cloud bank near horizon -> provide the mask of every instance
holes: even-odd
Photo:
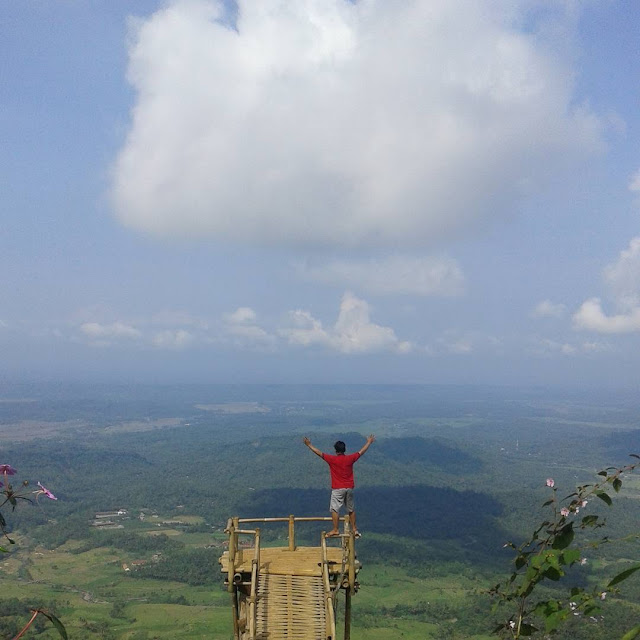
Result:
[[[209,236],[262,245],[370,247],[424,246],[501,215],[524,193],[541,188],[547,176],[600,148],[602,123],[587,107],[574,104],[572,67],[563,50],[573,19],[562,1],[547,3],[536,19],[553,17],[554,30],[527,14],[530,2],[513,3],[406,0],[390,4],[381,0],[306,0],[294,3],[240,0],[236,29],[224,24],[225,12],[222,0],[174,0],[152,16],[132,23],[129,78],[136,94],[130,131],[114,165],[112,196],[117,217],[126,226],[151,234],[192,237]]]

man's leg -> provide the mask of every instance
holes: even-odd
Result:
[[[339,512],[344,502],[344,493],[340,490],[332,490],[331,494],[330,509],[332,520],[332,530],[326,534],[328,536],[335,536],[339,535]]]
[[[339,515],[337,511],[331,510],[332,524],[332,530],[326,535],[332,536],[339,535]]]
[[[357,532],[356,519],[356,514],[354,510],[349,513],[349,517],[352,530],[354,533]]]
[[[354,499],[353,494],[353,490],[349,489],[345,498],[345,502],[349,517],[351,528],[355,535],[359,538],[359,535],[356,524],[356,517]]]

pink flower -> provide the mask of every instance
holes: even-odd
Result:
[[[50,491],[39,482],[36,484],[40,487],[40,491],[35,492],[39,495],[43,494],[47,497],[53,500],[57,500],[57,497]]]
[[[600,594],[600,598],[601,600],[605,600],[607,593],[608,592],[603,592]]]
[[[587,506],[588,502],[587,500],[583,500],[580,504],[581,507],[583,508]]]
[[[580,561],[580,565],[586,565],[587,563],[587,558],[582,558]]]
[[[15,475],[17,472],[11,465],[7,464],[0,464],[0,474],[7,475]]]
[[[570,513],[569,509],[565,507],[563,507],[560,511],[561,516],[566,517],[568,517]]]
[[[553,488],[555,484],[553,478],[547,478],[546,482],[546,486],[549,487]]]

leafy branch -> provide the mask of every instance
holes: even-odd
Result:
[[[494,612],[501,606],[508,606],[512,612],[509,618],[495,628],[493,633],[515,640],[533,635],[542,630],[536,624],[538,619],[543,619],[545,633],[553,633],[568,617],[582,615],[594,617],[600,613],[600,604],[611,590],[617,591],[617,585],[627,579],[640,569],[640,565],[629,568],[615,576],[607,585],[605,590],[596,588],[589,591],[581,587],[572,587],[566,600],[554,598],[546,599],[536,598],[536,590],[546,581],[558,582],[565,576],[568,569],[577,564],[583,565],[587,563],[580,546],[574,544],[577,532],[604,527],[607,522],[596,515],[579,515],[591,499],[599,499],[608,506],[612,505],[611,489],[617,494],[622,487],[624,474],[634,472],[640,461],[621,467],[608,467],[597,474],[602,478],[597,483],[580,485],[576,491],[559,500],[554,480],[548,477],[546,484],[552,491],[551,497],[542,506],[549,509],[550,515],[534,531],[529,539],[519,545],[508,541],[504,546],[513,550],[515,554],[513,561],[514,568],[509,578],[493,587],[489,592],[495,599]],[[621,640],[632,640],[640,637],[640,625],[626,633]],[[588,543],[592,548],[612,541],[605,535],[599,541]],[[634,458],[640,460],[640,456],[633,454]],[[633,535],[627,538],[635,538],[639,536]]]
[[[13,513],[20,500],[31,504],[38,504],[38,500],[42,495],[52,500],[57,500],[56,496],[48,489],[39,482],[37,483],[38,489],[32,490],[27,479],[21,483],[21,489],[16,492],[10,478],[18,473],[10,464],[0,464],[0,476],[4,480],[0,482],[0,509],[10,506]],[[32,609],[32,617],[13,640],[18,640],[23,637],[39,615],[46,617],[53,625],[63,639],[67,640],[67,632],[61,621],[49,611],[42,609]],[[11,545],[15,544],[15,540],[11,538],[7,530],[8,525],[4,516],[0,510],[0,532]],[[8,553],[8,549],[0,545],[0,553]]]

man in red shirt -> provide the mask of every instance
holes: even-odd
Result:
[[[332,455],[324,453],[312,445],[308,437],[303,437],[303,442],[310,450],[328,463],[330,468],[332,492],[331,493],[330,510],[332,518],[333,528],[327,535],[332,537],[339,535],[339,512],[342,506],[345,505],[349,516],[352,529],[356,537],[360,537],[356,524],[356,517],[353,496],[354,481],[353,470],[353,465],[369,448],[375,439],[374,435],[370,435],[360,451],[349,455],[345,455],[346,447],[343,441],[337,441],[334,446],[337,455]]]

